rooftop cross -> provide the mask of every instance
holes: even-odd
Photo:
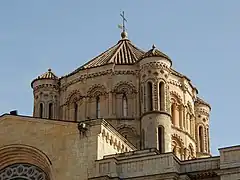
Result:
[[[125,22],[127,22],[127,21],[124,15],[124,10],[121,15],[120,13],[121,18],[122,16],[123,22],[122,27],[123,31],[124,33],[126,29],[125,28]]]
[[[127,39],[127,34],[125,25],[125,21],[126,23],[127,21],[124,15],[124,11],[119,15],[122,17],[123,23],[120,25],[118,25],[119,28],[123,30],[121,34],[122,39]]]

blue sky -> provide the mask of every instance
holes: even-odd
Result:
[[[221,0],[204,0],[200,1],[184,0],[180,1],[158,0],[124,0],[118,1],[106,0],[102,1],[92,0],[85,1],[73,0],[45,0],[37,1],[27,0],[23,1],[14,0],[10,1],[0,1],[0,80],[1,84],[0,93],[0,115],[13,109],[17,109],[20,114],[31,115],[33,100],[32,91],[30,84],[33,79],[51,67],[58,76],[65,75],[116,43],[120,38],[120,30],[116,27],[121,22],[120,11],[124,10],[128,20],[127,27],[130,40],[141,49],[148,50],[154,44],[161,50],[171,57],[175,69],[190,78],[199,91],[199,95],[209,102],[212,107],[210,123],[211,147],[213,155],[218,155],[217,148],[232,145],[240,144],[238,137],[239,133],[240,120],[238,116],[239,109],[238,105],[240,88],[239,80],[240,52],[239,44],[240,40],[240,19],[240,0],[225,1]]]

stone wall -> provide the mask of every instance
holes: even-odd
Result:
[[[14,159],[9,162],[5,146],[8,147],[21,148],[23,145],[44,153],[51,163],[49,167],[51,176],[51,179],[55,180],[76,179],[76,180],[83,179],[81,180],[87,179],[90,175],[95,174],[95,160],[100,159],[105,155],[106,155],[135,150],[134,146],[127,142],[125,138],[120,135],[110,124],[103,120],[99,120],[85,121],[87,130],[83,133],[78,127],[78,123],[50,120],[27,117],[19,116],[5,115],[0,117],[0,156],[5,158],[1,160],[1,165],[4,164],[1,168],[5,168],[12,163],[24,163],[22,162],[34,163],[34,165],[38,165],[36,161],[33,162],[30,155],[28,155],[29,159],[22,159],[23,155],[19,154],[19,157],[12,158]],[[39,158],[39,162],[45,159]],[[1,149],[5,149],[3,152]]]
[[[194,179],[215,180],[235,180],[239,179],[240,175],[240,146],[232,147],[220,149],[220,154],[221,156],[184,161],[180,161],[175,155],[171,153],[161,154],[155,149],[149,149],[138,151],[129,152],[116,155],[105,156],[102,160],[96,162],[96,166],[97,168],[95,176],[91,177],[94,179],[97,179],[97,177],[106,177],[112,178],[110,177],[129,179],[169,179],[173,180],[177,179],[186,180]]]

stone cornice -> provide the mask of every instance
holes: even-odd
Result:
[[[174,129],[175,129],[180,132],[183,133],[189,137],[192,141],[196,143],[196,140],[187,132],[179,128],[172,125],[171,127]]]
[[[61,89],[63,90],[69,86],[76,83],[80,81],[83,81],[90,78],[93,78],[101,76],[110,75],[138,75],[138,70],[118,70],[108,69],[108,70],[92,73],[87,73],[80,75],[76,78],[70,81],[71,82],[64,83],[61,85]],[[64,81],[62,78],[61,81]]]
[[[143,71],[143,70],[147,69],[151,68],[149,69],[155,69],[153,68],[158,69],[162,69],[168,71],[166,72],[170,72],[170,70],[166,64],[162,62],[151,62],[141,65],[139,72]]]
[[[143,113],[141,117],[141,118],[146,115],[151,114],[155,114],[153,113],[160,114],[164,114],[170,117],[172,116],[167,112],[163,111],[159,111],[155,110],[156,111],[151,111]]]
[[[54,89],[55,91],[59,91],[59,86],[58,85],[46,84],[42,84],[37,86],[33,89],[34,91],[34,93],[41,89],[45,88],[46,90],[50,89]]]
[[[203,108],[195,108],[195,114],[205,115],[205,116],[209,117],[210,115],[210,113]]]

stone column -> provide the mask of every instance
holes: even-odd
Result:
[[[185,132],[187,129],[187,121],[186,123],[187,119],[186,116],[187,108],[185,107],[183,107],[183,118],[184,128]]]
[[[209,134],[209,128],[207,128],[207,135],[208,149],[208,153],[210,153],[210,144],[209,137],[210,139]]]
[[[143,94],[143,109],[144,109],[143,113],[145,113],[147,108],[147,102],[146,89],[146,85],[147,84],[143,85],[143,91],[144,89]]]
[[[109,109],[108,114],[110,116],[112,116],[113,112],[113,96],[112,98],[113,94],[112,92],[109,92],[108,97],[109,97],[108,100],[109,98],[108,105],[108,111]]]
[[[171,116],[172,119],[171,120],[173,125],[175,126],[176,125],[175,118],[176,120],[175,113],[175,107],[176,109],[175,104],[172,104],[171,107],[171,114],[172,118]]]
[[[62,113],[60,117],[60,119],[65,120],[66,120],[65,117],[65,113],[66,115],[65,109],[66,105],[62,105],[64,106],[61,106],[61,109]]]
[[[174,126],[179,127],[179,112],[177,104],[175,104],[174,107],[174,114],[175,118],[174,116],[175,120],[174,118],[175,124],[176,125]]]
[[[195,117],[191,116],[190,121],[190,133],[193,138],[194,136],[194,118]]]
[[[181,105],[179,105],[179,126],[182,130],[183,128],[183,106]]]
[[[190,133],[190,122],[191,124],[190,119],[190,115],[187,111],[186,116],[186,132]]]
[[[176,146],[176,155],[181,161],[181,147],[180,146]]]
[[[88,116],[90,119],[89,107],[91,102],[90,101],[90,97],[86,97],[85,100],[85,116],[87,120]]]
[[[205,145],[204,150],[206,152],[208,152],[207,137],[207,130],[208,129],[204,128],[204,147]]]
[[[114,91],[112,94],[112,106],[111,104],[112,108],[112,115],[116,116],[116,97],[117,99],[116,94]]]
[[[102,110],[104,110],[103,113],[104,114],[100,117],[108,117],[109,115],[109,107],[110,109],[109,104],[109,96],[110,92],[109,94],[103,95],[103,99],[104,103],[103,103],[105,107],[102,107]]]
[[[133,117],[135,117],[138,113],[138,105],[140,104],[139,99],[138,97],[137,99],[137,94],[133,93],[132,95],[133,99],[132,98],[133,104],[132,118]]]

